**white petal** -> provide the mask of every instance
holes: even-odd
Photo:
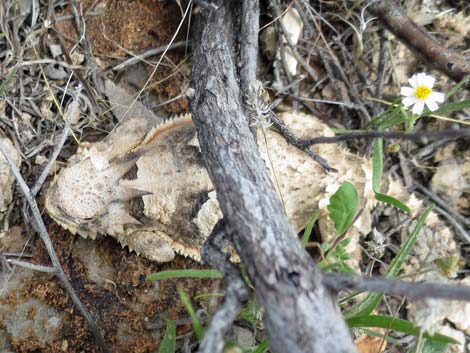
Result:
[[[428,107],[431,112],[436,111],[438,108],[438,104],[433,100],[428,98],[425,102],[427,107]]]
[[[414,75],[408,80],[411,86],[411,87],[416,88],[418,85],[417,76],[416,74]]]
[[[426,76],[422,78],[422,84],[426,86],[431,89],[434,85],[435,81],[435,78],[433,76],[429,75],[424,75]]]
[[[429,95],[428,99],[431,99],[437,102],[441,103],[445,101],[445,94],[438,92],[433,92]]]
[[[409,96],[414,96],[415,92],[415,89],[411,87],[402,87],[400,92],[402,93],[400,94],[406,97]]]
[[[420,115],[422,112],[424,108],[424,101],[417,101],[414,105],[412,110],[413,114],[415,114]]]
[[[417,76],[417,82],[418,86],[421,85],[425,85],[425,83],[427,76],[425,73],[418,73]]]
[[[402,101],[403,105],[406,107],[408,107],[414,104],[418,101],[414,96],[410,97],[405,97]]]

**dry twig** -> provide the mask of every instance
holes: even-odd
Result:
[[[396,139],[418,141],[424,139],[430,139],[457,138],[470,137],[470,129],[445,129],[447,130],[435,131],[424,131],[412,133],[393,132],[373,131],[360,131],[329,137],[324,136],[308,139],[300,139],[295,143],[302,148],[316,144],[322,144],[324,143],[328,144],[357,139],[371,139],[375,138]]]
[[[246,304],[250,297],[251,292],[248,286],[245,282],[239,269],[231,263],[226,254],[221,251],[223,245],[231,236],[224,220],[220,220],[214,228],[210,237],[206,242],[202,250],[202,257],[204,261],[211,264],[224,274],[224,278],[228,284],[224,298],[224,301],[212,318],[210,324],[200,345],[198,353],[219,353],[223,351],[225,339],[224,341],[225,336],[231,327],[239,312]]]
[[[178,41],[180,42],[175,42],[170,45],[165,44],[165,45],[155,48],[149,50],[143,53],[138,54],[111,68],[111,70],[116,71],[120,71],[125,69],[129,66],[133,65],[148,58],[162,53],[166,51],[185,47],[190,44],[190,41]]]
[[[378,292],[388,294],[405,296],[413,300],[427,298],[443,299],[465,301],[470,301],[470,286],[456,285],[445,283],[430,282],[426,283],[416,283],[397,280],[388,278],[355,276],[337,273],[324,274],[323,280],[326,286],[335,291],[347,289],[352,289],[362,291]]]

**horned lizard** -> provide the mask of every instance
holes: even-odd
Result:
[[[202,163],[195,128],[189,114],[163,121],[147,111],[141,104],[131,117],[124,122],[103,141],[82,146],[66,167],[59,172],[46,193],[46,209],[51,216],[66,229],[86,237],[94,238],[101,233],[113,236],[124,246],[149,259],[161,262],[169,261],[178,253],[198,259],[200,255],[200,248],[221,215],[213,186]],[[358,235],[370,233],[371,229],[371,215],[369,209],[375,203],[372,191],[372,170],[370,161],[337,145],[315,145],[312,149],[326,159],[339,173],[325,173],[318,164],[302,151],[287,143],[285,139],[275,131],[259,129],[258,134],[259,147],[274,185],[280,196],[287,215],[294,227],[299,231],[305,227],[313,210],[326,208],[329,198],[345,180],[355,185],[365,209],[351,231],[354,240],[350,246],[357,250]],[[314,116],[298,112],[280,113],[280,118],[298,137],[333,136],[332,130]],[[458,252],[451,233],[434,214],[427,223],[436,230],[423,240],[426,248],[432,249],[431,238],[443,242],[442,251],[431,251],[436,256],[447,256]],[[391,192],[406,202],[410,199],[418,213],[424,206],[406,192],[398,183],[391,183]],[[321,229],[327,230],[333,228],[326,216],[320,220]],[[118,117],[123,113],[122,107],[113,109]],[[442,236],[444,227],[447,233]]]
[[[150,129],[140,129],[147,124],[139,116],[129,120],[119,128],[105,141],[82,148],[67,167],[58,174],[46,194],[46,208],[50,215],[65,228],[80,235],[93,238],[99,233],[110,234],[122,244],[142,255],[156,261],[170,261],[176,252],[198,259],[200,247],[221,215],[214,190],[207,173],[201,162],[196,132],[190,115],[183,115],[169,120]],[[343,150],[337,164],[343,166],[337,174],[324,174],[320,167],[303,152],[285,142],[283,137],[272,131],[259,132],[260,146],[261,153],[266,162],[274,184],[282,198],[287,215],[297,230],[305,227],[312,212],[318,205],[320,195],[326,199],[344,179],[352,181],[360,191],[364,200],[370,191],[370,167],[368,162],[360,157]],[[323,135],[332,135],[332,131],[314,117],[299,113],[285,113],[280,116],[291,129],[306,136]],[[325,145],[317,147],[316,151],[328,159],[338,154],[338,146]]]

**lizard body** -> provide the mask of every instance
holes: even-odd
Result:
[[[50,215],[64,227],[83,236],[95,238],[98,233],[108,234],[114,237],[123,245],[155,261],[170,261],[176,252],[199,259],[199,250],[215,224],[221,216],[213,186],[202,163],[194,125],[188,113],[149,128],[147,120],[135,116],[113,132],[108,139],[81,149],[73,158],[70,164],[57,175],[46,195],[46,208]],[[359,191],[362,200],[371,199],[371,183],[370,162],[335,145],[318,145],[313,150],[328,160],[335,158],[339,173],[327,174],[308,155],[286,142],[284,138],[274,131],[260,129],[258,136],[260,150],[276,189],[280,195],[289,219],[298,231],[305,227],[313,210],[319,206],[326,207],[326,200],[346,180],[351,181]],[[324,136],[333,135],[332,131],[315,117],[297,112],[281,114],[281,119],[300,137]],[[370,222],[367,211],[356,226],[367,233]]]

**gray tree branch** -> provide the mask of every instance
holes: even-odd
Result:
[[[234,27],[233,8],[239,2],[232,0],[216,0],[217,10],[200,10],[193,25],[193,50],[191,84],[196,93],[190,105],[198,135],[204,162],[217,192],[219,202],[227,224],[234,232],[234,244],[255,286],[259,301],[266,310],[265,323],[273,352],[316,352],[335,353],[357,352],[348,329],[341,315],[334,295],[323,285],[321,273],[317,270],[313,261],[302,247],[293,228],[289,223],[259,153],[242,108],[239,85],[234,62],[234,36],[238,29]]]

